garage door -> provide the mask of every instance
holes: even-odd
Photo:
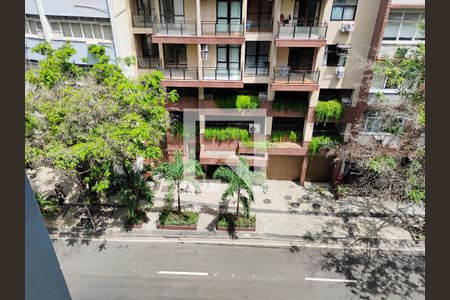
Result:
[[[267,173],[268,179],[281,180],[299,180],[301,169],[302,157],[298,156],[287,156],[273,155],[269,155],[268,162]]]
[[[312,158],[310,157],[308,161],[307,169],[306,174],[306,181],[315,182],[330,182],[332,178],[333,169],[334,167],[333,158],[319,157]]]

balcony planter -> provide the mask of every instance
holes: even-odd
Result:
[[[211,140],[204,139],[203,142],[204,150],[207,151],[236,151],[239,145],[239,141],[237,140],[227,140],[221,141],[213,139]]]

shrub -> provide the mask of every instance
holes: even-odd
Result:
[[[290,131],[289,135],[289,139],[290,141],[295,143],[296,141],[297,143],[298,138],[296,133],[294,131]]]
[[[337,144],[336,140],[328,136],[319,136],[315,137],[312,137],[311,141],[309,145],[309,153],[312,155],[318,154],[320,150],[330,148]]]
[[[221,108],[235,108],[236,106],[236,100],[234,96],[225,96],[223,97],[215,98],[214,100],[218,107]]]
[[[219,215],[218,223],[218,227],[231,227],[250,228],[254,228],[256,225],[256,217],[254,216],[249,216],[247,219],[246,215],[241,214],[237,219],[235,215],[228,213],[224,214]]]
[[[307,103],[303,101],[296,101],[292,99],[275,99],[272,103],[272,109],[273,109],[277,111],[285,111],[289,109],[290,110],[306,113],[307,107]]]
[[[245,147],[258,149],[256,150],[265,150],[272,145],[271,144],[271,143],[267,141],[260,141],[256,142],[252,141],[243,141],[242,144]]]
[[[395,168],[397,164],[395,160],[392,158],[387,156],[381,155],[383,156],[379,156],[371,158],[370,158],[368,162],[368,169],[376,173],[380,173],[384,171],[391,170]]]
[[[283,142],[283,138],[285,134],[281,131],[273,130],[275,131],[272,131],[271,137],[271,141],[276,143],[277,142]]]
[[[197,222],[199,214],[196,212],[177,212],[171,211],[167,209],[165,209],[160,213],[158,221],[160,225],[184,225],[188,226],[191,225],[195,225]]]
[[[238,95],[236,99],[236,107],[238,110],[243,109],[255,109],[259,107],[260,105],[260,101],[258,96],[248,95]]]
[[[292,131],[284,131],[274,130],[273,132],[272,130],[271,141],[275,143],[279,142],[283,142],[285,138],[289,139],[289,141],[296,143],[300,138],[301,134],[291,130]]]
[[[229,127],[225,128],[206,128],[204,134],[204,138],[207,140],[217,140],[221,141],[230,140],[236,140],[247,141],[250,139],[250,135],[248,131],[244,129]]]
[[[55,217],[59,212],[57,201],[55,197],[48,197],[41,195],[43,194],[35,193],[35,198],[37,202],[41,212],[44,217]]]
[[[315,109],[315,113],[316,121],[318,122],[322,122],[326,123],[328,120],[333,119],[337,120],[342,117],[344,109],[342,104],[339,100],[335,99],[336,100],[325,101],[321,101],[319,100],[317,105]]]

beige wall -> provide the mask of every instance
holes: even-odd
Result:
[[[281,14],[287,15],[286,16],[290,14],[291,16],[291,18],[293,18],[294,4],[295,2],[291,0],[281,0],[281,6],[280,15],[274,16],[274,18],[276,18],[278,22]]]
[[[187,55],[187,60],[188,68],[194,68],[198,67],[198,58],[197,45],[192,44],[188,44],[186,47]]]
[[[289,52],[289,48],[277,48],[276,65],[277,66],[286,66],[288,62]]]
[[[185,19],[186,22],[196,21],[197,18],[196,13],[196,0],[184,0]]]
[[[215,21],[216,19],[216,0],[211,0],[207,1],[201,1],[201,21]]]
[[[215,68],[216,66],[216,54],[217,50],[216,45],[210,44],[208,46],[208,59],[202,61],[203,65],[203,67],[211,68]]]

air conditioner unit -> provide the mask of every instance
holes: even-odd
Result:
[[[267,92],[259,92],[258,95],[260,101],[266,101],[267,99]]]
[[[213,100],[213,95],[211,94],[205,94],[204,96],[204,100]]]
[[[348,45],[337,44],[337,54],[340,55],[348,55],[351,48],[351,47],[352,46]]]
[[[336,70],[336,76],[338,79],[342,79],[344,77],[345,73],[345,67],[339,66],[341,67],[337,67]]]
[[[341,27],[341,31],[344,32],[353,32],[355,29],[355,22],[343,22]]]
[[[341,101],[344,106],[346,107],[350,107],[352,102],[350,97],[341,97]]]
[[[251,123],[249,125],[249,133],[252,134],[259,134],[261,130],[261,124],[257,124]]]
[[[203,60],[207,60],[208,56],[208,45],[206,44],[201,44],[201,59]]]

